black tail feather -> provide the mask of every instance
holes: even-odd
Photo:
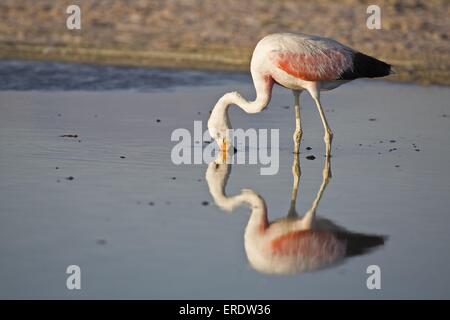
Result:
[[[341,80],[353,80],[359,78],[370,78],[383,77],[388,75],[392,73],[391,65],[377,59],[364,54],[359,52],[356,52],[353,57],[353,68],[345,70],[338,79]]]
[[[384,245],[388,238],[386,236],[376,235],[371,235],[359,233],[346,232],[337,233],[338,238],[347,242],[347,249],[346,256],[349,257],[360,255],[371,251],[376,248]]]

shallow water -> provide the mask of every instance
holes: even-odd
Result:
[[[290,275],[272,275],[258,272],[250,266],[244,247],[244,230],[249,218],[250,209],[239,207],[230,214],[215,206],[205,178],[207,164],[175,166],[169,157],[175,143],[169,138],[176,127],[193,130],[194,120],[202,120],[205,128],[209,110],[224,92],[237,90],[249,98],[254,93],[248,76],[199,72],[192,78],[189,73],[171,71],[164,85],[141,84],[87,88],[85,84],[74,86],[48,80],[48,85],[19,85],[25,78],[1,83],[0,100],[0,298],[281,298],[292,299],[325,298],[450,298],[450,278],[447,274],[450,257],[450,174],[448,169],[450,164],[450,90],[445,87],[425,87],[376,81],[355,81],[321,97],[335,135],[331,163],[332,176],[318,207],[317,214],[350,231],[387,237],[384,245],[321,270]],[[236,108],[229,110],[234,128],[280,128],[280,169],[275,176],[260,175],[260,165],[233,165],[226,189],[229,195],[238,194],[242,188],[251,188],[266,200],[270,221],[287,215],[292,185],[292,138],[294,118],[292,93],[277,87],[269,107],[261,114],[249,115]],[[304,93],[302,101],[303,138],[300,157],[301,172],[297,211],[302,214],[310,207],[322,181],[323,155],[324,149],[320,119],[310,98]],[[78,264],[82,271],[81,290],[66,290],[66,266]],[[377,264],[381,269],[381,290],[367,290],[366,267]],[[13,62],[26,70],[26,78],[38,76],[19,62]],[[139,70],[143,73],[167,75],[163,70]],[[316,155],[316,160],[306,160],[306,155]],[[132,67],[127,77],[135,80]],[[41,68],[42,64],[29,62],[35,68]],[[76,138],[59,136],[76,133]],[[77,65],[63,65],[72,70]]]
[[[98,91],[123,90],[144,92],[162,89],[170,89],[178,86],[209,85],[223,83],[224,79],[241,81],[247,78],[244,74],[220,72],[203,72],[186,70],[151,69],[147,68],[107,66],[88,64],[62,63],[49,61],[38,62],[34,61],[0,60],[0,90],[12,90],[16,91],[27,90],[58,91],[71,91],[75,90],[92,91]]]

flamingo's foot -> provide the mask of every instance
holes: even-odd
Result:
[[[221,144],[219,144],[222,160],[224,161],[227,159],[229,150],[232,150],[232,152],[234,155],[237,151],[237,149],[230,143],[226,140],[224,139]]]

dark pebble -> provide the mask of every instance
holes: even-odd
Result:
[[[447,114],[443,114],[442,116],[443,118],[447,118],[449,116]]]
[[[99,239],[95,242],[99,245],[106,245],[107,243],[106,239]]]
[[[415,149],[415,151],[419,152],[421,150],[419,149]]]
[[[121,159],[125,159],[127,157],[123,156],[120,156]]]
[[[70,176],[65,178],[67,180],[71,180],[69,181],[74,180],[74,177],[73,176]]]
[[[201,115],[201,112],[197,112],[198,115]]]
[[[369,118],[369,121],[373,121],[372,122],[377,120],[375,119],[377,118]]]
[[[395,165],[396,169],[397,168],[401,167],[399,165]]]
[[[393,143],[397,142],[395,141],[397,140],[391,140],[388,142]]]
[[[78,138],[78,135],[76,134],[63,134],[65,135],[60,135],[60,137],[65,137],[74,138]]]
[[[160,119],[156,119],[157,124],[158,123],[162,121]]]
[[[208,201],[204,201],[201,203],[204,207],[205,206],[209,205],[209,202]]]
[[[55,167],[56,170],[60,169],[58,168],[60,167]]]
[[[176,177],[173,177],[170,179],[175,180],[176,180]]]
[[[151,207],[152,206],[154,205],[154,201],[153,203],[152,201],[148,203]]]
[[[308,150],[312,150],[312,147],[307,147],[304,149]]]
[[[307,158],[305,159],[310,160],[314,160],[316,157],[313,155],[309,155],[305,157]]]
[[[57,116],[60,117],[62,116],[61,113],[58,113]]]
[[[209,144],[213,142],[211,141],[204,141],[205,144]]]

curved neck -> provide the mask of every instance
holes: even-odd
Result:
[[[224,125],[228,128],[231,128],[231,126],[228,115],[228,109],[230,105],[234,104],[236,105],[245,111],[249,113],[250,110],[255,109],[252,105],[256,102],[251,102],[243,98],[239,93],[235,92],[227,93],[219,99],[214,107],[210,116],[210,122],[214,123],[215,126],[219,125]]]
[[[216,204],[221,208],[228,211],[232,211],[239,206],[246,205],[251,209],[250,217],[246,227],[246,234],[257,232],[259,234],[264,232],[268,226],[268,220],[266,202],[256,193],[250,189],[243,189],[239,195],[228,197],[223,191],[219,192],[210,188],[210,192]]]
[[[209,122],[214,126],[226,125],[227,128],[231,128],[227,112],[230,105],[235,104],[247,113],[256,113],[262,111],[270,101],[273,84],[273,80],[270,76],[255,78],[253,80],[256,92],[256,97],[254,101],[249,101],[243,97],[237,92],[229,92],[222,96],[218,101],[212,111]]]
[[[251,216],[247,227],[257,224],[259,228],[262,224],[265,228],[268,224],[267,211],[265,200],[252,190],[248,189],[243,189],[240,194],[233,196],[227,196],[225,190],[228,178],[230,173],[231,165],[227,164],[220,164],[213,160],[208,166],[206,174],[206,179],[210,193],[213,198],[215,203],[221,208],[228,211],[232,211],[236,208],[243,205],[248,205],[251,209]]]

